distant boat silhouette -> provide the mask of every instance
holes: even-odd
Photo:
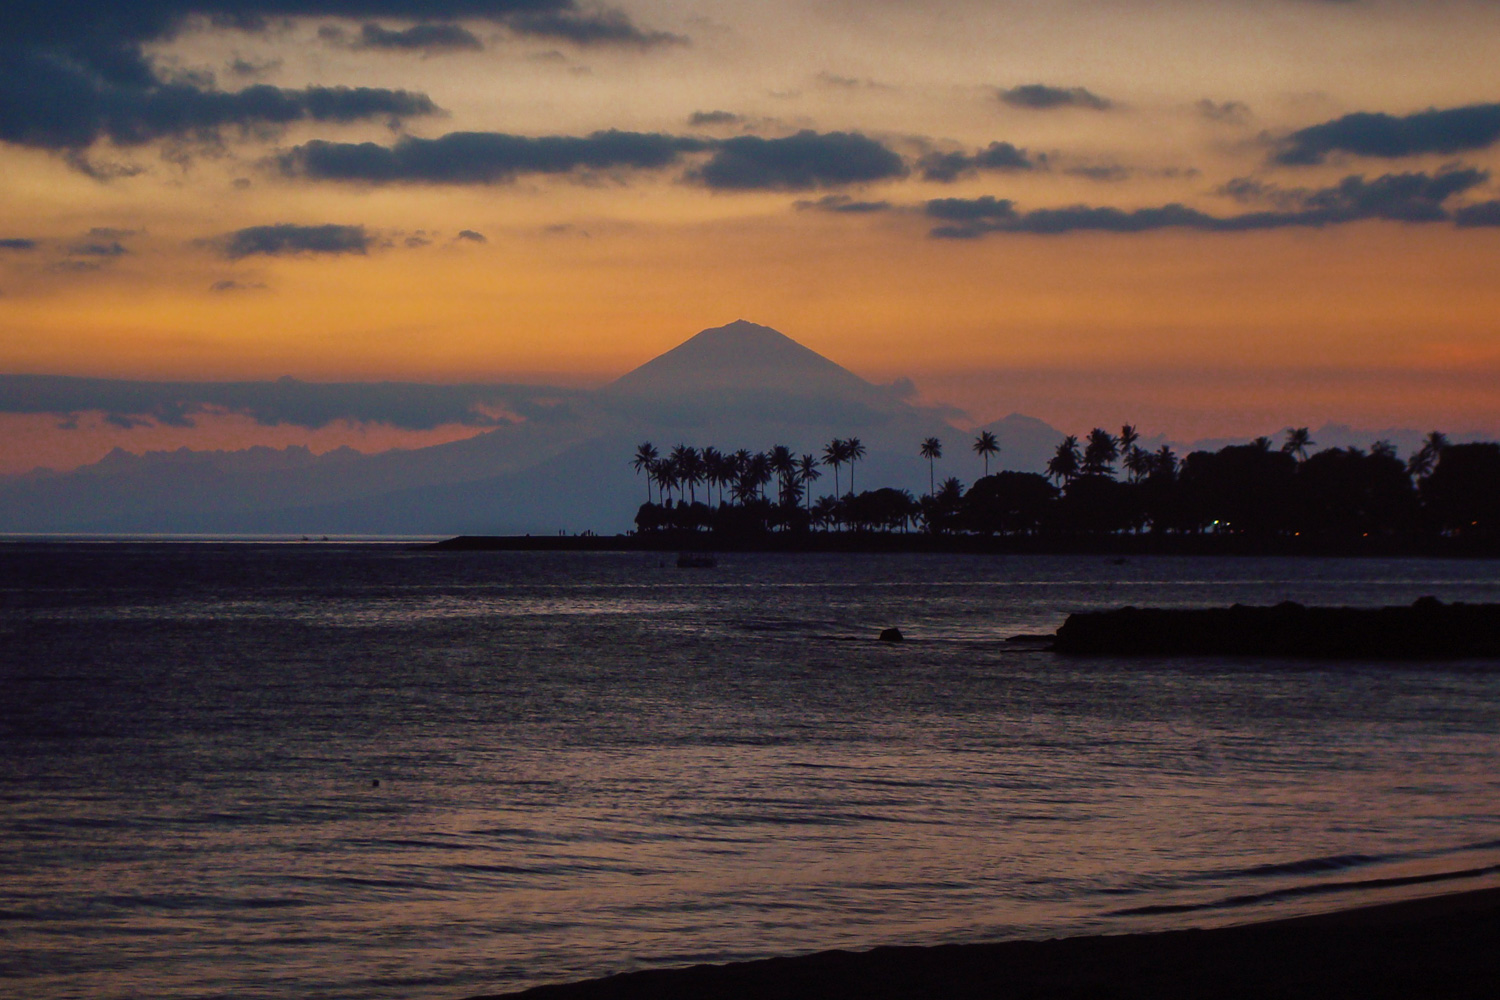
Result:
[[[677,558],[677,568],[715,568],[717,564],[716,556],[706,553],[680,552]]]

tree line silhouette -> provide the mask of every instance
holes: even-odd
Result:
[[[1452,444],[1436,430],[1404,462],[1390,442],[1377,441],[1368,451],[1353,447],[1316,450],[1307,428],[1290,429],[1279,447],[1269,438],[1179,457],[1166,444],[1154,451],[1143,450],[1136,427],[1126,424],[1117,435],[1097,427],[1083,439],[1069,435],[1057,447],[1043,474],[988,470],[1000,447],[992,432],[979,432],[970,448],[983,461],[983,475],[968,488],[955,476],[938,480],[936,466],[944,451],[939,437],[921,440],[916,453],[929,462],[929,492],[920,497],[890,486],[857,493],[853,474],[867,451],[858,438],[834,439],[817,456],[778,445],[765,452],[728,451],[679,445],[663,456],[650,442],[639,445],[631,465],[646,478],[647,498],[635,517],[638,532],[712,532],[735,538],[775,532],[924,532],[934,535],[1015,536],[1216,535],[1343,544],[1364,539],[1411,539],[1447,537],[1492,541],[1500,535],[1500,443]],[[832,492],[813,498],[824,468],[832,468]],[[848,466],[849,490],[840,493],[841,471]]]

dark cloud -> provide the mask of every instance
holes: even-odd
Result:
[[[0,413],[49,414],[76,423],[76,415],[94,411],[121,427],[155,424],[190,427],[198,416],[215,411],[242,414],[265,426],[290,425],[316,429],[340,420],[385,424],[409,430],[427,430],[451,424],[492,428],[513,422],[510,413],[530,420],[555,415],[559,402],[578,394],[574,391],[538,386],[468,384],[438,385],[403,383],[309,383],[287,378],[271,382],[206,383],[184,382],[144,382],[53,376],[0,375]],[[224,292],[253,286],[221,282],[214,287]]]
[[[688,125],[695,127],[729,125],[736,125],[743,121],[742,116],[728,111],[717,110],[713,111],[696,111],[688,118]]]
[[[297,90],[258,85],[237,91],[206,90],[190,84],[154,82],[144,86],[118,86],[77,66],[22,54],[7,60],[0,47],[0,142],[61,150],[82,150],[103,137],[121,146],[134,146],[169,137],[215,138],[224,126],[283,125],[305,120],[344,123],[374,118],[406,117],[433,114],[438,109],[425,94],[379,88],[313,87]],[[100,172],[81,157],[73,164],[103,180],[118,175],[117,171]]]
[[[1361,176],[1349,176],[1335,186],[1298,194],[1295,208],[1217,217],[1177,203],[1131,210],[1083,205],[1018,212],[1011,201],[987,197],[975,199],[938,199],[927,202],[926,214],[945,223],[930,231],[937,238],[972,238],[992,232],[1055,234],[1082,231],[1136,233],[1171,228],[1224,232],[1324,226],[1368,220],[1382,220],[1415,223],[1460,220],[1464,213],[1481,206],[1449,212],[1445,202],[1486,182],[1489,174],[1475,169],[1453,169],[1434,175],[1419,173],[1385,175],[1370,181]]]
[[[1370,157],[1395,158],[1425,154],[1449,154],[1486,148],[1500,141],[1500,102],[1440,110],[1432,109],[1401,117],[1380,113],[1356,113],[1296,131],[1286,139],[1274,156],[1275,162],[1286,165],[1305,165],[1322,163],[1330,153],[1341,152]]]
[[[1064,88],[1038,84],[1029,84],[1001,90],[998,95],[1004,103],[1017,107],[1039,110],[1047,110],[1071,107],[1078,107],[1096,110],[1107,110],[1113,107],[1112,102],[1081,87]]]
[[[565,173],[576,169],[657,168],[673,164],[685,153],[709,148],[705,141],[653,133],[622,132],[610,130],[583,137],[556,136],[535,138],[502,133],[454,132],[436,139],[404,137],[390,148],[373,143],[340,143],[317,140],[295,148],[280,158],[281,169],[288,174],[312,179],[380,183],[425,183],[480,184],[505,182],[522,173]]]
[[[139,234],[139,230],[110,227],[92,227],[87,234],[92,238],[104,240],[117,240],[126,239]]]
[[[786,138],[768,139],[754,136],[741,136],[717,142],[713,157],[690,176],[711,188],[721,190],[804,190],[881,180],[903,176],[907,173],[903,158],[879,142],[858,133],[817,133],[806,129]]]
[[[846,90],[869,89],[886,91],[895,90],[894,86],[873,79],[852,77],[836,74],[826,71],[821,71],[815,76],[816,81],[823,86]]]
[[[66,149],[62,154],[64,160],[75,170],[97,181],[108,182],[141,174],[145,168],[135,164],[108,161],[86,155],[80,149]]]
[[[1305,187],[1288,187],[1256,178],[1241,177],[1232,179],[1216,188],[1215,193],[1232,199],[1242,204],[1266,204],[1287,212],[1300,208],[1315,191]]]
[[[646,48],[658,46],[688,44],[686,37],[667,32],[644,29],[636,25],[627,15],[617,10],[581,11],[571,5],[539,3],[532,5],[543,9],[521,12],[506,16],[505,23],[515,33],[537,37],[559,39],[581,46],[600,45],[622,45]]]
[[[1492,200],[1464,207],[1454,212],[1454,220],[1457,225],[1464,228],[1475,227],[1500,227],[1500,201]]]
[[[365,254],[373,242],[372,237],[363,226],[355,226],[330,224],[309,226],[290,224],[276,224],[244,228],[221,237],[218,244],[225,256],[234,259],[255,255],[277,256],[301,253],[324,254]]]
[[[481,233],[474,230],[466,229],[460,231],[457,235],[456,239],[464,241],[469,241],[483,244],[487,242],[487,238]]]
[[[69,247],[68,253],[78,256],[107,258],[123,256],[129,252],[118,240],[106,243],[98,242],[78,244]]]
[[[926,154],[918,160],[916,165],[925,180],[948,183],[981,170],[1008,171],[1021,171],[1035,169],[1045,161],[1040,158],[1034,161],[1027,151],[1006,142],[992,142],[989,146],[971,155],[959,152],[934,152]]]
[[[362,48],[417,52],[432,54],[446,52],[483,50],[483,43],[475,35],[460,25],[443,23],[421,23],[399,30],[388,29],[376,23],[364,23],[361,28],[357,45]]]
[[[27,251],[35,249],[38,245],[36,240],[28,238],[13,238],[0,238],[0,250]]]
[[[816,78],[819,83],[837,88],[854,89],[864,86],[866,81],[860,79],[834,74],[827,71],[823,71],[817,74]]]
[[[846,195],[831,194],[814,200],[799,200],[793,204],[799,210],[813,210],[847,214],[871,214],[890,210],[893,206],[887,201],[858,201]]]
[[[223,279],[215,282],[210,286],[210,290],[217,293],[223,293],[239,291],[262,290],[268,287],[262,283],[247,283],[232,279]]]
[[[140,67],[129,52],[122,58],[118,50],[138,48],[143,43],[172,37],[194,16],[206,18],[218,26],[261,31],[279,19],[327,17],[357,19],[387,18],[425,23],[471,18],[502,24],[514,32],[581,41],[620,41],[634,43],[666,35],[637,27],[621,11],[605,8],[584,8],[572,0],[12,0],[7,5],[7,34],[29,45],[51,47],[98,66],[136,74]]]
[[[713,152],[709,160],[689,173],[688,178],[719,190],[805,190],[905,176],[906,168],[900,156],[877,141],[856,133],[816,133],[808,130],[777,140],[746,135],[722,140],[610,130],[583,136],[530,137],[501,133],[452,133],[436,139],[402,137],[392,147],[371,143],[341,143],[318,140],[299,146],[278,158],[283,173],[312,179],[380,183],[488,184],[506,182],[523,173],[565,173],[576,170],[658,169],[676,164],[688,153]]]
[[[1080,177],[1090,180],[1105,182],[1119,182],[1130,178],[1134,172],[1129,168],[1118,164],[1096,164],[1069,167],[1064,171],[1067,175]]]
[[[0,142],[59,150],[82,150],[103,137],[126,147],[165,138],[217,139],[218,130],[231,126],[276,126],[303,120],[339,122],[432,114],[438,109],[424,94],[378,88],[313,87],[295,91],[262,86],[240,91],[217,91],[207,79],[173,76],[153,63],[147,44],[170,39],[195,17],[222,27],[258,31],[285,17],[394,18],[418,22],[411,29],[391,30],[370,24],[369,45],[385,48],[409,46],[426,50],[467,43],[474,36],[454,24],[432,23],[464,17],[490,20],[517,34],[566,39],[581,45],[611,43],[644,46],[680,41],[676,36],[642,29],[616,10],[582,10],[571,0],[46,0],[9,0],[0,32]]]
[[[1229,124],[1244,124],[1250,120],[1251,114],[1249,107],[1245,103],[1237,101],[1216,102],[1209,99],[1201,99],[1194,105],[1200,115],[1209,120]]]
[[[1014,202],[1009,199],[998,199],[987,195],[972,199],[950,198],[932,200],[926,203],[926,211],[929,216],[952,221],[975,221],[1008,219],[1016,217]]]
[[[256,62],[240,57],[235,57],[227,66],[228,72],[236,76],[248,78],[259,78],[281,67],[282,61],[278,59]]]

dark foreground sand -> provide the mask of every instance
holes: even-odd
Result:
[[[687,1000],[778,1000],[838,998],[1154,998],[1500,998],[1500,888],[1237,927],[1044,941],[926,947],[887,947],[859,953],[839,951],[734,964],[636,972],[581,983],[541,987],[508,996],[540,1000]]]

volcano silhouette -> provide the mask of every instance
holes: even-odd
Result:
[[[880,388],[774,329],[741,319],[724,326],[706,329],[681,344],[624,375],[609,386],[609,390],[618,394],[669,396],[726,390],[753,390],[800,394],[813,393],[844,397],[882,393]]]
[[[597,395],[602,406],[622,417],[651,424],[686,427],[750,428],[758,425],[835,427],[886,423],[893,415],[910,409],[895,387],[874,384],[770,327],[739,320],[724,326],[707,329],[606,386]]]

